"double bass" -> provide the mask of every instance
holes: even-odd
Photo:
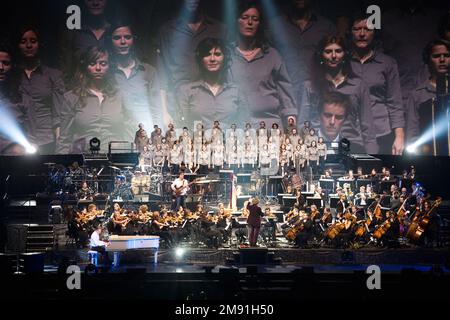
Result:
[[[429,223],[431,219],[431,215],[436,208],[440,205],[442,201],[442,197],[438,197],[433,203],[433,204],[429,210],[421,217],[412,222],[407,232],[407,237],[413,242],[417,242],[420,240],[429,224]]]

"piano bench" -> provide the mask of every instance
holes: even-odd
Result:
[[[96,266],[98,266],[98,254],[99,254],[98,252],[93,250],[89,250],[88,253],[88,258],[91,264],[92,264]]]

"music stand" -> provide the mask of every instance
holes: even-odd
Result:
[[[297,200],[298,199],[294,196],[283,196],[283,206],[288,207],[293,207],[295,203]]]
[[[390,189],[392,185],[396,184],[396,180],[388,180],[384,181],[380,181],[380,193],[381,193],[385,192],[390,193]]]
[[[371,180],[369,179],[357,179],[356,182],[356,187],[358,192],[359,192],[359,188],[362,186],[366,186],[371,184]]]
[[[323,207],[323,202],[321,198],[311,197],[307,197],[306,199],[306,203],[308,207],[309,207],[314,204],[319,209]]]
[[[319,184],[322,189],[330,191],[334,191],[335,189],[335,181],[332,179],[319,179]]]
[[[243,208],[245,201],[249,201],[251,197],[250,195],[242,195],[237,197],[237,204],[236,202],[237,208]]]
[[[330,208],[332,208],[336,209],[337,207],[337,203],[338,203],[340,198],[337,196],[330,196],[329,200],[330,202]]]

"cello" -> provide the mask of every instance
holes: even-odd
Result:
[[[417,242],[420,240],[429,224],[431,219],[431,215],[434,210],[440,205],[442,201],[442,197],[438,197],[433,203],[431,207],[423,216],[412,222],[409,228],[407,233],[407,237],[413,242]]]

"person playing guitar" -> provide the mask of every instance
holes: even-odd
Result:
[[[188,182],[184,177],[184,172],[180,171],[178,178],[174,180],[172,184],[171,185],[171,189],[173,193],[173,197],[171,209],[173,211],[178,211],[181,205],[184,209],[185,205],[185,199],[186,195],[189,190],[189,186],[195,182],[188,183]]]

